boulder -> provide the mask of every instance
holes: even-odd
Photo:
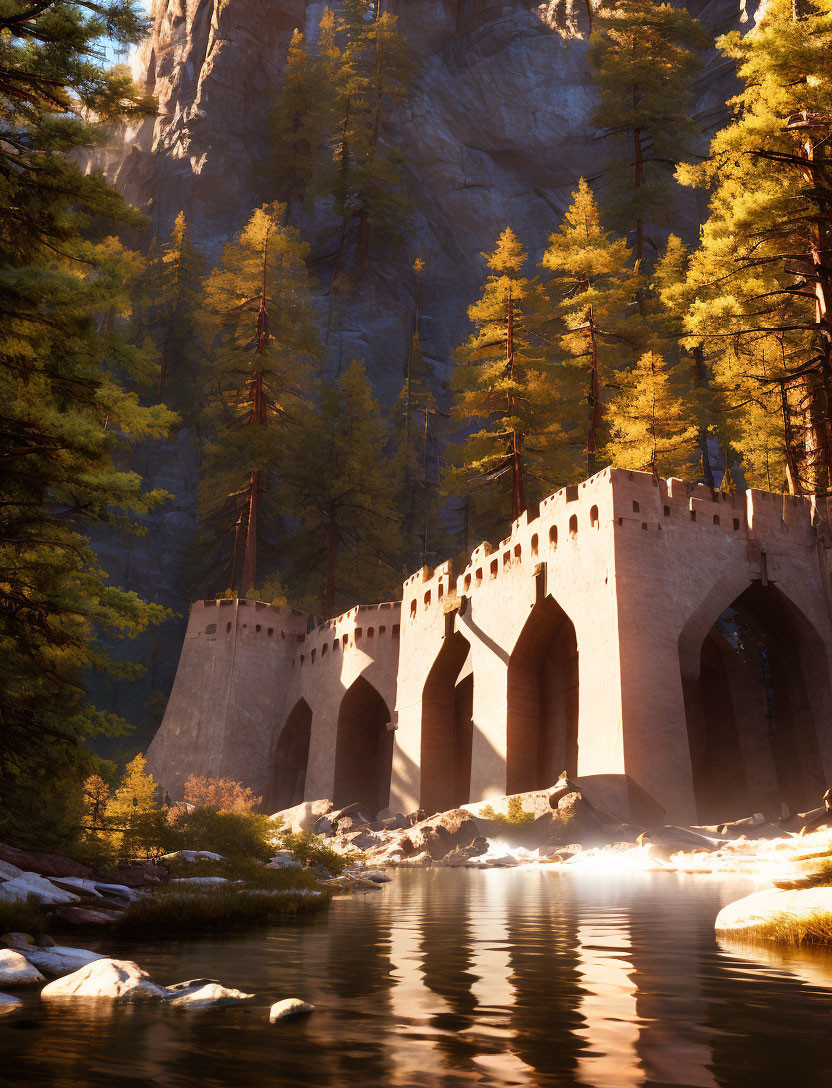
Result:
[[[715,840],[691,829],[672,825],[667,825],[662,827],[649,829],[638,836],[637,841],[638,845],[654,844],[674,852],[692,852],[697,850],[711,852],[724,845],[724,841]]]
[[[79,901],[79,896],[69,891],[59,888],[49,880],[32,872],[24,872],[21,876],[15,877],[0,883],[0,901],[25,901],[32,898],[40,904],[50,906],[75,902]]]
[[[168,862],[172,862],[181,861],[191,863],[201,860],[221,861],[226,859],[223,855],[214,852],[202,850],[179,850],[162,856],[161,861]]]
[[[380,870],[371,868],[364,869],[348,870],[346,871],[372,881],[378,884],[390,882],[390,878],[387,874]]]
[[[104,899],[116,899],[122,902],[132,902],[141,898],[140,893],[136,890],[120,884],[109,884],[83,878],[70,878],[52,878],[51,882],[64,889]]]
[[[359,851],[365,852],[374,848],[382,844],[383,840],[379,835],[373,833],[365,829],[349,833],[344,838]]]
[[[130,888],[139,888],[145,886],[152,886],[166,883],[170,874],[168,869],[154,860],[134,860],[120,863],[113,869],[100,873],[97,878],[97,882],[125,885]]]
[[[130,1002],[168,998],[168,990],[154,982],[148,974],[131,961],[103,958],[94,961],[69,975],[59,978],[45,986],[41,992],[42,999],[85,998],[105,998],[121,1002]]]
[[[560,797],[555,815],[557,819],[554,828],[554,834],[549,838],[564,844],[568,842],[580,842],[584,844],[599,845],[610,841],[600,818],[592,806],[584,797],[582,793],[571,791]]]
[[[13,1012],[22,1007],[22,1001],[18,998],[11,995],[0,993],[0,1015],[6,1013]]]
[[[170,883],[204,886],[216,886],[231,883],[228,878],[219,876],[196,876],[190,877],[174,878]]]
[[[302,868],[302,862],[295,858],[289,850],[280,850],[271,858],[265,867],[273,869],[298,869]]]
[[[581,787],[567,776],[565,771],[548,793],[548,802],[551,809],[557,810],[561,800],[570,794],[577,794],[582,796]]]
[[[24,875],[24,871],[13,865],[7,862],[0,861],[0,880],[6,880],[22,876]]]
[[[251,999],[255,995],[222,986],[217,980],[199,979],[176,984],[167,988],[170,995],[169,1004],[176,1007],[186,1007],[190,1009],[195,1009],[232,1004],[238,1001]]]
[[[549,809],[549,789],[496,797],[485,801],[469,803],[462,806],[465,811],[478,818],[491,819],[493,815],[506,816],[511,812],[519,809],[536,817],[545,814]]]
[[[51,917],[72,926],[94,927],[107,926],[111,924],[119,917],[120,912],[100,909],[91,909],[83,907],[68,905],[61,905],[53,911]]]
[[[288,998],[274,1003],[271,1007],[269,1017],[270,1022],[274,1023],[288,1018],[311,1013],[315,1010],[315,1006],[296,998]]]
[[[780,917],[798,921],[820,914],[832,916],[832,887],[817,887],[795,890],[768,889],[756,892],[727,905],[718,914],[715,923],[715,930],[719,933],[736,933],[770,923]]]
[[[57,945],[50,947],[27,945],[22,951],[26,959],[45,975],[52,977],[59,977],[76,971],[94,961],[105,958],[102,954],[84,949]]]
[[[357,802],[336,810],[330,811],[326,815],[331,824],[333,831],[346,831],[356,829],[372,822],[373,816],[369,809],[363,804]]]
[[[404,855],[427,851],[434,860],[441,859],[457,846],[468,846],[481,835],[477,821],[465,809],[455,809],[435,815],[413,827],[401,841],[402,847],[407,842],[409,850],[403,850]]]
[[[327,798],[313,801],[303,802],[295,806],[275,812],[269,817],[273,821],[281,821],[283,828],[296,833],[303,831],[316,830],[317,821],[324,817],[333,810],[333,802]]]
[[[92,870],[89,866],[58,853],[44,852],[31,852],[20,850],[5,844],[0,844],[0,861],[8,863],[23,871],[45,876],[67,877],[68,876],[87,877],[92,875]]]
[[[19,952],[11,949],[2,949],[0,953],[0,986],[10,986],[25,985],[44,981],[44,977],[37,968],[30,963],[28,959]]]

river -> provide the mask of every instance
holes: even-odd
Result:
[[[198,1012],[159,1007],[70,1002],[41,1004],[35,991],[25,994],[26,1009],[0,1022],[0,1085],[19,1086],[138,1088],[282,1088],[286,1086],[452,1086],[561,1085],[603,1088],[670,1085],[703,1088],[799,1088],[832,1084],[832,952],[757,950],[717,943],[712,925],[719,906],[754,889],[748,880],[664,873],[559,873],[536,869],[471,871],[398,869],[382,891],[337,898],[328,912],[310,921],[229,935],[150,943],[80,942],[109,954],[134,959],[163,984],[206,976],[257,995],[254,1000],[232,1007]],[[269,1025],[269,1004],[290,995],[315,1003],[317,1012],[304,1019]]]

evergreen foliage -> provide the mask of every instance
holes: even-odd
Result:
[[[589,57],[601,99],[592,122],[614,140],[617,153],[607,171],[609,209],[619,230],[634,232],[636,257],[642,259],[644,248],[644,223],[656,225],[666,204],[674,166],[688,156],[697,128],[691,117],[691,86],[700,66],[695,53],[711,41],[704,29],[685,9],[649,0],[606,0],[594,16]]]
[[[218,564],[224,563],[223,584],[247,594],[257,582],[258,533],[262,517],[275,517],[279,511],[273,479],[281,462],[287,429],[296,421],[310,384],[310,367],[320,351],[305,260],[309,250],[294,228],[283,226],[285,208],[278,203],[256,209],[238,239],[225,246],[222,267],[214,270],[205,284],[205,303],[217,326],[214,411],[215,441],[207,450],[200,498],[202,514],[220,545]]]
[[[309,405],[291,442],[283,474],[281,499],[298,523],[289,535],[290,574],[307,606],[318,610],[328,618],[355,604],[386,600],[399,588],[400,518],[396,504],[396,468],[387,455],[388,429],[370,389],[362,361],[353,361],[334,385],[324,384],[315,403]]]
[[[735,119],[714,137],[708,162],[679,170],[682,182],[712,187],[709,216],[702,233],[701,246],[693,256],[688,291],[692,299],[686,323],[691,345],[702,345],[721,396],[721,426],[734,449],[741,453],[749,482],[765,487],[786,487],[791,493],[829,493],[832,422],[832,326],[829,314],[832,286],[829,254],[832,249],[832,161],[828,137],[832,116],[832,85],[829,78],[829,58],[832,47],[832,7],[824,0],[795,4],[788,0],[772,0],[761,14],[756,27],[744,36],[732,32],[717,43],[723,54],[737,62],[744,88],[730,103]]]
[[[163,435],[176,419],[164,406],[143,407],[136,390],[156,380],[157,368],[149,350],[129,346],[119,333],[129,313],[128,286],[140,267],[139,259],[106,233],[113,221],[136,227],[143,222],[97,174],[81,172],[72,153],[103,141],[107,122],[151,112],[153,106],[132,84],[125,70],[103,71],[98,42],[105,34],[128,45],[140,39],[144,24],[131,3],[105,5],[62,2],[31,5],[9,0],[0,13],[0,487],[3,515],[0,572],[0,833],[27,843],[37,827],[38,843],[59,845],[77,837],[81,803],[80,782],[92,759],[81,742],[99,732],[121,730],[125,724],[89,705],[80,682],[86,669],[108,669],[123,677],[134,674],[129,666],[112,661],[102,648],[102,638],[135,635],[163,618],[165,610],[109,585],[85,535],[95,525],[140,529],[134,518],[155,509],[166,497],[163,491],[144,492],[138,475],[118,467],[130,443]],[[44,827],[44,799],[50,798],[50,822]]]

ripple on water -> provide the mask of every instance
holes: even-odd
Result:
[[[136,960],[162,983],[208,976],[258,996],[239,1008],[190,1012],[153,1006],[117,1007],[103,1003],[40,1006],[35,992],[26,995],[24,1009],[0,1022],[0,1085],[48,1085],[52,1088],[152,1085],[162,1088],[281,1088],[285,1086],[452,1086],[565,1085],[587,1088],[676,1085],[700,1088],[794,1088],[832,1084],[832,955],[819,951],[780,950],[714,939],[713,921],[721,905],[751,890],[749,882],[657,873],[557,873],[538,870],[398,871],[382,892],[337,899],[327,916],[261,931],[210,939],[120,945],[100,939],[100,950]],[[316,1005],[313,1016],[277,1025],[267,1023],[272,1002],[296,995]]]

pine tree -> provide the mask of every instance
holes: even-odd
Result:
[[[832,118],[832,85],[829,78],[829,58],[832,47],[832,12],[826,0],[807,0],[798,6],[787,0],[771,0],[748,35],[728,34],[717,43],[723,54],[737,62],[744,89],[730,102],[735,118],[713,138],[709,162],[679,170],[682,182],[712,186],[712,197],[700,249],[693,257],[688,289],[692,299],[686,324],[692,344],[701,344],[722,393],[724,420],[749,472],[748,481],[766,486],[773,470],[790,491],[828,493],[832,485],[832,319],[832,267],[827,259],[832,246],[832,156],[827,139]],[[773,456],[772,440],[780,444],[780,456]],[[758,424],[764,416],[770,420],[763,433]]]
[[[399,151],[385,134],[385,118],[391,104],[408,94],[413,68],[404,38],[398,33],[396,16],[380,11],[380,5],[366,0],[342,0],[337,28],[345,41],[337,61],[336,89],[338,106],[334,161],[334,192],[336,209],[341,221],[341,249],[351,240],[354,245],[354,267],[359,274],[366,267],[371,236],[375,231],[397,239],[407,231],[410,203],[403,194]]]
[[[552,486],[553,459],[563,442],[555,386],[538,331],[543,298],[538,284],[522,274],[528,256],[512,229],[506,228],[492,253],[484,256],[490,271],[480,299],[467,311],[476,331],[456,353],[452,386],[455,395],[452,416],[459,424],[475,429],[451,451],[448,487],[459,495],[471,495],[473,518],[489,533],[504,525],[508,516],[515,520],[528,506],[527,491],[545,491]]]
[[[123,778],[106,803],[107,836],[114,851],[121,857],[153,856],[162,853],[166,820],[160,809],[160,788],[148,770],[145,756],[139,752],[127,765]]]
[[[153,105],[132,84],[124,68],[107,74],[99,63],[101,38],[107,35],[129,45],[143,36],[142,22],[129,4],[119,3],[103,11],[84,4],[55,2],[43,5],[6,4],[0,15],[0,414],[0,501],[3,511],[0,569],[0,819],[2,836],[57,845],[80,830],[81,782],[92,762],[83,740],[99,732],[123,730],[126,724],[91,707],[84,695],[81,678],[87,670],[110,669],[129,676],[131,667],[110,661],[101,643],[105,637],[134,635],[165,616],[164,610],[110,585],[85,536],[92,526],[127,527],[165,499],[164,492],[143,493],[139,476],[116,467],[128,459],[130,442],[163,435],[175,419],[164,407],[144,408],[135,390],[156,376],[149,352],[127,346],[120,333],[129,311],[126,284],[139,261],[107,234],[107,220],[137,228],[144,222],[97,174],[81,172],[72,154],[106,139],[108,122],[153,112]],[[43,812],[47,799],[53,819],[44,827]]]
[[[609,408],[610,437],[604,452],[606,459],[617,467],[651,472],[656,476],[687,476],[698,432],[694,417],[679,386],[679,374],[656,352],[645,352],[631,371],[623,371],[619,376],[621,389]]]
[[[303,601],[329,617],[356,603],[385,599],[400,582],[400,542],[395,470],[384,450],[390,438],[378,405],[371,393],[363,363],[354,360],[334,385],[324,385],[316,403],[309,405],[298,430],[290,435],[291,449],[282,478],[282,501],[300,525],[289,537],[290,579]]]
[[[644,225],[657,223],[666,204],[674,166],[688,155],[697,128],[691,117],[691,85],[700,67],[694,51],[708,46],[710,38],[698,22],[683,9],[647,0],[618,0],[605,4],[595,12],[589,57],[601,99],[592,121],[616,142],[617,156],[608,167],[609,209],[619,230],[635,232],[635,254],[641,260],[644,250]]]
[[[187,419],[194,418],[199,409],[202,392],[200,374],[203,351],[199,318],[202,304],[202,280],[205,273],[203,256],[190,241],[184,213],[179,212],[168,240],[158,245],[155,239],[151,246],[146,266],[135,282],[133,323],[139,337],[150,336],[159,358],[158,401],[165,399],[176,406]]]
[[[201,497],[202,515],[223,535],[233,534],[230,574],[230,587],[240,587],[244,595],[254,588],[257,580],[258,533],[261,517],[261,498],[281,460],[285,429],[296,417],[309,383],[309,365],[320,353],[305,261],[308,249],[295,229],[283,226],[285,208],[278,203],[257,208],[238,239],[225,247],[222,268],[213,271],[205,286],[206,305],[213,314],[219,328],[217,381],[220,391],[217,404],[219,432],[215,443],[207,450]]]
[[[547,285],[550,327],[557,337],[558,357],[553,379],[567,408],[567,418],[577,420],[585,415],[586,424],[575,429],[576,436],[585,437],[585,464],[578,467],[574,438],[564,478],[594,474],[598,467],[598,450],[607,441],[606,409],[610,388],[616,386],[620,372],[633,362],[636,353],[649,345],[650,334],[634,302],[645,281],[634,269],[633,253],[625,241],[602,229],[597,202],[585,180],[581,179],[559,230],[552,234],[541,265],[554,274]]]

